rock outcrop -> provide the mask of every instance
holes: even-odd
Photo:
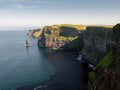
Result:
[[[29,30],[29,33],[28,31],[27,35],[32,37],[35,38],[39,38],[39,37],[41,33],[41,29],[32,29],[34,30]]]
[[[67,50],[71,51],[70,50],[72,51],[77,50],[79,49],[79,50],[81,49],[83,45],[81,44],[83,44],[82,39],[80,36],[80,34],[81,30],[80,30],[75,27],[71,27],[60,25],[56,25],[52,26],[46,26],[44,27],[40,36],[38,40],[38,46],[43,47],[51,48],[54,49],[65,50],[69,51]]]

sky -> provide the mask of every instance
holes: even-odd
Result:
[[[114,25],[120,22],[120,0],[0,0],[0,26],[40,26],[44,25],[63,24],[76,24],[93,25]]]

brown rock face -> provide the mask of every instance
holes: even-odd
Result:
[[[55,26],[45,26],[42,31],[42,33],[40,37],[39,36],[38,45],[40,47],[45,47],[55,49],[62,49],[63,46],[69,44],[78,37],[79,33],[79,31],[77,29],[69,27],[65,27]]]

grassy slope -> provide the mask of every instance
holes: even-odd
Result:
[[[90,77],[89,84],[90,90],[96,90],[97,86],[98,86],[98,82],[102,80],[104,77],[104,71],[105,69],[109,69],[109,68],[112,64],[114,61],[114,55],[112,51],[111,52],[110,51],[108,55],[107,55],[101,60],[100,61],[96,67],[95,71],[90,72],[89,77]]]

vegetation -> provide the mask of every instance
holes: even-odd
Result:
[[[106,27],[104,28],[111,28],[109,29],[106,31],[105,32],[108,33],[107,31],[109,30],[111,31],[110,32],[107,36],[106,38],[105,36],[105,40],[107,38],[111,40],[112,42],[111,38],[112,36],[114,43],[111,42],[110,50],[113,50],[111,51],[102,59],[101,59],[97,65],[95,70],[89,73],[89,77],[90,79],[88,84],[89,86],[89,90],[120,90],[120,69],[119,71],[120,65],[119,66],[120,60],[120,55],[119,57],[120,53],[120,24],[118,24],[113,27],[113,31],[111,30],[110,29],[112,28],[110,27]],[[105,34],[106,35],[102,35],[102,37],[107,35]],[[102,34],[98,34],[98,36],[100,35]]]
[[[58,25],[62,27],[67,27],[74,28],[78,30],[84,30],[82,31],[86,30],[86,26],[84,25],[79,25],[67,24],[60,24],[62,25]]]
[[[101,60],[100,61],[96,67],[95,71],[90,72],[89,77],[90,77],[89,84],[89,89],[92,90],[99,90],[97,88],[99,87],[101,82],[104,81],[105,75],[106,72],[108,72],[104,70],[108,70],[113,63],[114,61],[114,56],[113,51],[110,51],[109,54],[108,54]]]
[[[77,37],[78,39],[78,36],[72,37],[59,36],[54,36],[54,39],[61,39],[65,41],[68,40],[72,41],[76,39]],[[50,34],[45,34],[45,37],[50,38],[50,36],[53,36]]]
[[[51,29],[49,30],[53,29],[52,30],[56,29],[60,29],[60,26],[58,25],[55,25],[51,26],[45,26],[44,30],[45,29]]]
[[[109,68],[109,66],[113,63],[114,59],[114,56],[112,51],[101,60],[100,61],[97,66],[96,68],[100,70],[100,69],[103,70],[107,68]]]
[[[79,25],[67,24],[62,24],[58,25],[48,26],[46,26],[46,28],[50,28],[59,29],[62,27],[74,28],[78,30],[84,30],[82,31],[86,30],[86,26],[84,25]]]
[[[32,35],[36,38],[37,38],[41,35],[41,31],[37,31]]]

